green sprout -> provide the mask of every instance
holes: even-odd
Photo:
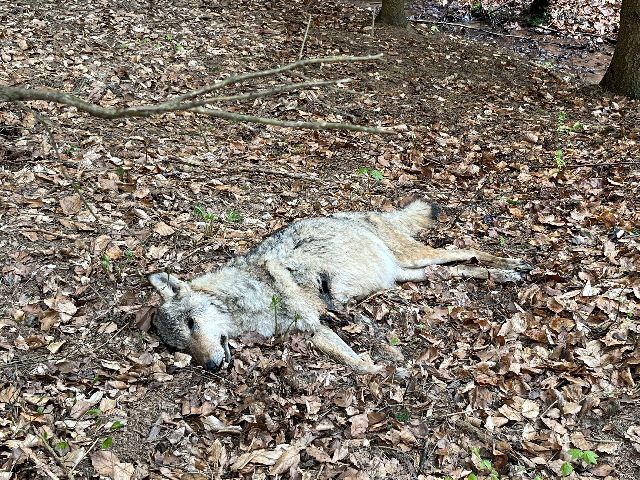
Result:
[[[554,154],[554,156],[557,168],[561,170],[566,166],[566,162],[564,159],[564,151],[561,149],[557,149]]]

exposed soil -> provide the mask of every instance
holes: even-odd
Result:
[[[302,131],[171,114],[149,119],[101,120],[58,106],[35,101],[29,106],[51,120],[59,154],[32,110],[0,105],[0,407],[0,478],[99,478],[398,478],[489,477],[486,459],[502,478],[557,478],[568,463],[575,469],[570,478],[636,478],[640,472],[639,368],[640,235],[638,136],[640,132],[640,103],[606,95],[596,86],[544,62],[527,41],[505,37],[492,44],[465,29],[462,36],[416,24],[405,31],[370,25],[371,13],[362,5],[327,2],[117,2],[72,0],[64,3],[22,1],[0,4],[0,80],[1,84],[57,88],[109,107],[155,102],[233,74],[297,60],[309,13],[313,14],[305,56],[385,54],[382,61],[306,68],[304,75],[313,78],[354,78],[348,86],[301,92],[230,106],[230,110],[283,119],[325,120],[396,127],[398,134],[381,136],[341,131]],[[314,350],[299,333],[280,340],[240,339],[234,343],[234,360],[227,370],[214,374],[188,364],[186,356],[168,351],[147,326],[157,299],[146,280],[147,273],[165,269],[187,278],[216,267],[296,218],[345,210],[386,209],[415,194],[442,204],[441,226],[424,239],[434,246],[476,247],[499,255],[524,257],[536,267],[520,285],[453,279],[437,268],[429,282],[403,285],[353,306],[334,327],[356,349],[389,366],[388,376],[360,377]],[[595,466],[570,458],[569,448],[598,454]],[[383,173],[381,182],[358,172],[363,166]],[[407,379],[391,375],[396,365],[409,369]]]

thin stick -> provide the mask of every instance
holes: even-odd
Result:
[[[78,458],[72,467],[68,474],[68,479],[70,480],[74,480],[74,475],[73,477],[74,472],[77,467],[81,462],[90,452],[94,447],[99,440],[99,438],[96,438],[89,448]]]
[[[376,12],[377,14],[375,7],[373,7],[372,10],[372,16],[371,33],[371,37],[374,37],[375,22],[376,16]]]
[[[18,447],[34,462],[36,466],[52,480],[61,480],[58,476],[50,470],[46,463],[39,459],[35,453],[30,447],[23,446]]]
[[[315,64],[342,63],[348,63],[381,59],[382,53],[376,55],[356,57],[346,56],[340,56],[316,58],[300,60],[280,67],[237,75],[228,77],[221,81],[215,83],[173,98],[174,101],[182,101],[199,96],[229,85],[253,79],[271,76],[305,66]]]
[[[309,15],[303,40],[299,53],[298,60],[302,60],[303,53],[308,36],[309,31],[312,19],[312,16],[309,12]]]

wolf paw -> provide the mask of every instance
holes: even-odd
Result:
[[[533,269],[533,266],[523,259],[517,258],[501,258],[499,262],[495,266],[501,269],[508,270],[512,270],[522,272],[527,272]]]
[[[383,366],[375,364],[369,359],[363,358],[359,365],[354,366],[355,370],[360,374],[378,374],[382,372],[384,368]]]

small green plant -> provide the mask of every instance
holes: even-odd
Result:
[[[483,11],[483,6],[481,1],[477,0],[471,5],[471,13],[474,14],[481,14]]]
[[[124,251],[125,257],[129,262],[134,260],[135,258],[135,254],[132,249],[128,249]]]
[[[362,175],[368,178],[370,178],[378,182],[382,181],[384,177],[382,173],[379,170],[375,169],[371,169],[367,167],[360,167],[357,171],[357,175]]]
[[[204,207],[200,205],[196,205],[193,210],[193,214],[197,217],[204,221],[209,222],[213,221],[217,219],[216,215],[204,209]]]
[[[63,151],[64,151],[64,153],[70,156],[74,155],[79,149],[79,148],[77,145],[73,144],[69,144],[67,145],[66,145]]]
[[[271,304],[270,306],[274,313],[274,321],[277,326],[277,319],[278,313],[280,309],[282,300],[280,296],[276,295],[273,295],[271,299]]]
[[[400,344],[400,341],[398,337],[396,336],[394,336],[389,339],[390,346],[396,346]]]
[[[435,34],[440,32],[439,28],[435,25],[432,25],[430,28],[430,33]]]
[[[176,52],[180,51],[183,47],[175,38],[173,34],[168,34],[166,35],[165,36],[165,40],[173,47]]]
[[[243,220],[243,216],[238,212],[234,210],[227,210],[225,213],[225,221],[228,223],[241,223]]]
[[[569,449],[568,453],[572,460],[577,461],[583,461],[586,465],[591,466],[597,464],[598,455],[594,452],[590,450],[573,449]]]
[[[566,117],[566,112],[562,111],[559,111],[557,117],[557,128],[558,132],[563,132],[566,128],[566,124],[565,124],[567,116]]]
[[[57,455],[63,456],[67,454],[70,448],[68,442],[64,441],[60,441],[55,444],[53,448],[59,454]]]
[[[112,431],[120,429],[124,427],[124,425],[121,421],[117,420],[113,422],[110,428]]]
[[[104,450],[105,450],[111,447],[113,443],[113,439],[111,436],[107,436],[103,441],[101,444],[101,449]]]
[[[109,256],[108,256],[106,252],[103,252],[100,257],[100,261],[103,271],[107,274],[111,272],[111,260]]]
[[[302,316],[297,312],[296,312],[293,319],[289,324],[283,334],[284,337],[287,337],[289,332],[294,325],[297,329],[298,322],[302,319]]]
[[[505,247],[507,242],[506,243],[506,238],[504,236],[500,235],[499,239],[499,243],[502,248],[504,248]]]
[[[494,468],[491,461],[487,459],[483,459],[480,454],[480,448],[472,448],[471,452],[474,463],[477,467],[479,473],[485,475],[492,480],[499,480],[499,474]],[[478,479],[477,474],[472,473],[467,476],[468,480]]]
[[[396,420],[400,422],[405,423],[411,418],[411,413],[408,409],[404,408],[401,408],[395,415]]]
[[[564,157],[564,153],[563,149],[557,149],[554,154],[554,155],[556,166],[559,170],[562,170],[566,165],[566,163]]]
[[[564,477],[568,476],[572,473],[574,469],[572,464],[568,462],[564,462],[561,466],[560,471],[562,477]]]
[[[214,231],[214,222],[218,221],[218,217],[214,213],[210,212],[200,205],[195,205],[193,210],[193,214],[198,218],[203,221],[207,223],[205,230],[205,233],[210,234]]]
[[[575,449],[569,449],[568,453],[571,458],[571,461],[566,461],[561,465],[560,472],[562,477],[567,477],[574,471],[574,467],[573,463],[580,462],[584,463],[587,466],[592,466],[597,464],[598,455],[594,452],[590,450],[584,450],[573,448]]]
[[[541,25],[545,22],[545,20],[544,16],[537,15],[533,15],[529,21],[530,25],[534,27],[537,27]]]
[[[384,177],[380,171],[376,169],[371,169],[367,167],[361,167],[356,170],[358,175],[364,176],[365,180],[365,191],[369,197],[369,202],[371,205],[371,198],[369,194],[371,189],[371,182],[372,178],[376,183],[382,181]]]
[[[567,125],[567,116],[565,111],[559,111],[557,118],[557,132],[561,134],[580,132],[584,129],[583,124],[579,122],[575,122],[572,126]]]
[[[85,413],[85,415],[97,417],[101,415],[102,413],[102,411],[98,408],[94,408],[87,410]]]

